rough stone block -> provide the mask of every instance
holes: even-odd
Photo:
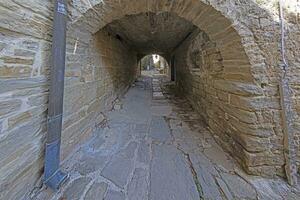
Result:
[[[0,101],[0,116],[14,112],[20,109],[22,102],[21,100],[17,99],[12,99],[14,100]]]
[[[89,200],[102,199],[100,200],[104,199],[105,194],[108,186],[106,183],[93,183],[93,184],[89,189],[86,194],[84,198],[84,200]]]
[[[78,200],[80,199],[83,194],[83,193],[85,190],[85,189],[91,180],[91,178],[83,177],[84,178],[79,178],[73,181],[70,185],[64,192],[63,197],[67,199]]]

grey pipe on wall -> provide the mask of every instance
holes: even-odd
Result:
[[[65,62],[66,48],[66,34],[67,12],[67,7],[66,0],[55,0],[54,18],[53,25],[52,57],[52,61],[51,65],[50,76],[49,101],[48,106],[47,133],[44,167],[44,184],[56,191],[60,186],[67,178],[69,176],[60,170],[60,153],[61,135],[62,123],[63,107],[64,85]]]

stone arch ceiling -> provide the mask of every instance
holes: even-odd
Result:
[[[175,1],[165,0],[137,0],[133,1],[123,0],[95,0],[91,1],[75,1],[70,8],[71,16],[71,21],[69,24],[69,37],[76,38],[85,41],[88,39],[87,35],[91,35],[115,20],[119,20],[128,15],[133,15],[150,12],[154,13],[167,12],[174,13],[180,17],[190,22],[205,32],[209,36],[211,40],[215,42],[222,55],[225,68],[239,75],[241,80],[259,85],[263,82],[268,81],[269,77],[265,75],[266,69],[266,65],[263,53],[256,40],[261,38],[254,38],[252,28],[251,16],[259,15],[262,9],[252,1],[244,1],[234,0],[230,1],[208,0],[179,0]],[[245,13],[252,14],[246,16]],[[273,20],[268,17],[267,20]]]
[[[106,27],[109,31],[109,32],[122,38],[127,43],[136,51],[141,54],[151,54],[149,53],[167,54],[171,52],[189,35],[197,28],[191,23],[181,18],[174,14],[165,12],[163,13],[144,13],[136,15],[131,15],[115,21],[107,25]]]

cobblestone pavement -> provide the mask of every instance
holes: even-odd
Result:
[[[227,199],[300,199],[299,190],[289,187],[284,180],[279,179],[273,180],[246,175],[229,156],[220,147],[190,106],[186,100],[172,96],[161,91],[159,79],[144,78],[133,85],[116,109],[106,114],[107,119],[105,124],[95,132],[94,137],[83,145],[63,163],[63,170],[70,174],[70,178],[59,191],[53,194],[49,189],[42,188],[32,199],[45,200],[49,199],[56,200],[60,199],[75,200],[94,200],[98,199],[115,200],[183,200],[210,199],[210,200]]]

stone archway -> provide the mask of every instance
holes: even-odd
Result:
[[[232,67],[232,62],[236,61],[232,57],[234,54],[235,59],[240,62],[239,65],[244,67],[246,73],[242,76],[250,82],[254,82],[254,74],[250,72],[251,65],[257,64],[258,52],[253,52],[253,49],[258,48],[257,44],[254,42],[253,35],[249,28],[243,25],[243,18],[239,19],[235,16],[240,15],[241,11],[235,8],[235,13],[227,13],[227,10],[234,6],[227,2],[223,2],[223,4],[219,4],[213,1],[207,3],[197,0],[191,0],[187,1],[136,1],[132,2],[126,1],[97,1],[92,4],[73,5],[77,12],[76,14],[73,9],[74,18],[69,24],[70,37],[77,37],[83,34],[82,40],[87,40],[87,36],[95,33],[106,25],[115,20],[120,19],[127,15],[131,15],[150,12],[156,13],[163,12],[169,12],[174,13],[180,17],[192,23],[208,34],[212,41],[216,41],[218,47],[225,61],[224,64]],[[257,10],[261,9],[256,4],[252,3],[252,9]],[[77,11],[81,9],[81,13]],[[259,64],[263,64],[262,60]]]
[[[258,46],[264,38],[259,33],[251,31],[257,26],[248,15],[245,15],[248,11],[260,15],[262,9],[253,2],[247,2],[247,12],[237,0],[233,6],[228,0],[221,3],[213,0],[207,2],[196,0],[186,1],[95,1],[87,3],[72,4],[71,11],[72,15],[68,30],[69,46],[72,52],[75,45],[79,51],[81,46],[86,47],[93,41],[94,35],[108,24],[116,20],[120,20],[126,16],[150,12],[156,13],[167,12],[173,13],[193,24],[207,34],[210,40],[214,42],[217,50],[221,54],[224,70],[222,79],[213,80],[213,86],[207,95],[218,96],[218,98],[213,98],[210,103],[213,109],[207,122],[212,131],[216,133],[219,138],[219,142],[238,160],[248,173],[272,176],[276,174],[283,175],[283,167],[282,132],[275,133],[274,128],[279,124],[271,118],[280,118],[280,109],[279,98],[274,95],[278,89],[272,82],[272,78],[267,71],[264,49]],[[264,16],[267,21],[272,21],[272,17]],[[272,44],[278,45],[274,40]]]

